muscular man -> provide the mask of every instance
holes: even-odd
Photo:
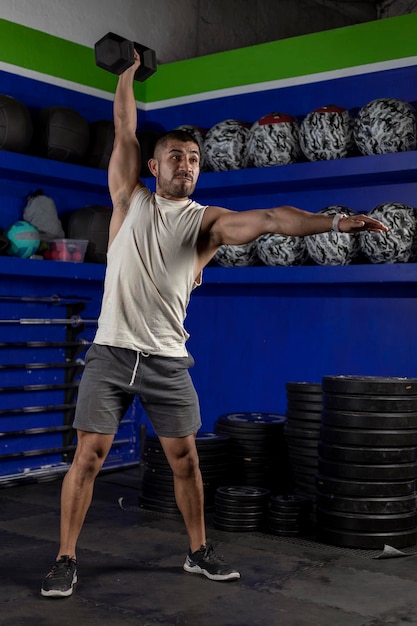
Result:
[[[102,307],[95,339],[86,356],[86,364],[79,390],[74,426],[77,430],[77,448],[73,462],[63,481],[61,501],[61,542],[56,562],[42,583],[41,594],[50,597],[70,596],[77,579],[76,546],[92,497],[94,482],[110,449],[121,419],[137,393],[160,441],[173,472],[176,502],[183,517],[189,541],[189,551],[183,567],[188,572],[202,574],[213,580],[236,580],[241,575],[218,557],[206,541],[202,482],[195,441],[196,434],[201,424],[198,399],[188,371],[194,361],[186,348],[187,334],[183,325],[191,290],[200,282],[203,269],[222,244],[244,244],[265,233],[305,236],[329,231],[333,228],[352,233],[364,230],[379,232],[387,229],[383,224],[364,215],[336,218],[307,212],[290,206],[236,212],[215,206],[204,207],[190,200],[199,176],[199,147],[190,135],[183,131],[171,131],[158,140],[149,167],[156,180],[156,194],[150,192],[139,179],[141,162],[140,149],[136,135],[137,113],[132,84],[140,60],[136,53],[134,64],[119,77],[114,102],[115,143],[109,166],[109,186],[113,207],[109,236],[108,258]]]

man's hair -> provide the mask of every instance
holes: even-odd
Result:
[[[191,133],[185,130],[176,129],[167,132],[160,136],[157,140],[155,144],[154,151],[154,157],[156,157],[158,150],[165,148],[170,140],[174,140],[179,141],[185,143],[189,142],[193,142],[197,147],[200,155],[200,148],[198,143]]]

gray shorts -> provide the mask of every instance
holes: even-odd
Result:
[[[79,387],[77,403],[73,427],[77,429],[104,434],[115,434],[124,415],[137,394],[156,434],[165,437],[183,437],[198,431],[201,425],[200,411],[198,398],[188,370],[194,363],[193,357],[189,355],[185,357],[164,357],[146,354],[127,349],[93,344],[86,353],[85,367]]]

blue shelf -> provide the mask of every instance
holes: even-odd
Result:
[[[377,264],[334,266],[260,267],[208,267],[204,270],[203,285],[230,284],[263,285],[296,284],[338,284],[417,283],[417,263],[411,263],[407,264]],[[88,281],[104,281],[105,266],[101,264],[50,261],[4,257],[0,257],[0,276],[32,276],[38,278],[61,278]]]
[[[337,266],[310,266],[288,267],[209,267],[204,270],[203,284],[245,284],[250,285],[272,284],[276,285],[283,284],[340,284],[417,283],[417,263],[404,264],[353,265]]]
[[[37,279],[48,278],[58,278],[89,281],[102,281],[104,277],[105,266],[100,264],[52,261],[29,259],[24,259],[4,256],[0,258],[0,276],[12,277],[16,276],[32,277]]]
[[[0,178],[10,180],[16,180],[34,183],[39,187],[46,183],[66,187],[73,185],[79,190],[104,192],[107,192],[108,187],[107,178],[107,171],[80,165],[76,165],[67,163],[23,154],[5,151],[0,151]]]
[[[297,163],[281,166],[201,173],[195,196],[202,192],[206,196],[210,194],[218,195],[219,191],[223,194],[231,195],[237,192],[254,195],[259,193],[259,184],[264,192],[291,190],[329,188],[345,186],[377,185],[391,183],[415,182],[417,178],[417,151],[390,154],[353,157],[337,160]],[[51,182],[65,186],[73,184],[79,189],[104,192],[108,190],[107,171],[12,152],[0,151],[0,178],[25,180],[38,183]],[[144,182],[153,188],[153,178],[145,178]]]
[[[388,154],[352,157],[338,160],[296,163],[288,165],[227,171],[223,172],[204,172],[200,175],[195,196],[197,200],[200,193],[206,198],[219,195],[219,190],[223,196],[236,194],[241,195],[258,195],[261,185],[262,193],[283,192],[344,187],[357,187],[374,185],[399,184],[417,181],[417,151]]]

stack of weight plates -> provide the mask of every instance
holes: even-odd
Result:
[[[173,473],[166,459],[164,452],[157,436],[148,434],[145,439],[143,457],[144,469],[139,506],[144,509],[170,514],[179,514],[175,499]],[[204,488],[205,507],[208,510],[214,507],[214,496],[217,488],[224,483],[225,477],[228,473],[229,461],[228,447],[229,437],[212,433],[198,433],[196,440],[196,444],[199,455],[200,467]]]
[[[330,544],[354,548],[381,549],[385,544],[398,548],[414,545],[417,540],[417,518],[415,492],[415,481],[417,469],[417,379],[409,378],[336,376],[325,376],[322,381],[323,393],[323,409],[319,448],[319,473],[317,477],[317,529],[319,538]]]
[[[264,487],[275,493],[287,493],[289,479],[285,439],[283,429],[286,420],[285,416],[268,413],[248,413],[222,414],[217,420],[214,428],[216,433],[223,434],[230,437],[230,472],[227,484],[232,484]]]
[[[270,498],[268,512],[268,528],[271,533],[282,536],[296,536],[308,534],[310,530],[310,515],[312,508],[312,503],[311,499],[295,495],[285,495],[281,496],[277,495]]]
[[[213,519],[214,526],[219,529],[234,532],[255,531],[261,529],[265,523],[268,501],[271,492],[266,488],[246,486],[224,486],[218,488],[215,497],[215,513]]]
[[[287,400],[285,435],[287,444],[289,465],[293,478],[293,493],[299,495],[311,498],[314,503],[316,495],[315,477],[318,466],[318,443],[320,434],[322,403],[322,389],[321,384],[302,382],[289,382],[286,384]]]

